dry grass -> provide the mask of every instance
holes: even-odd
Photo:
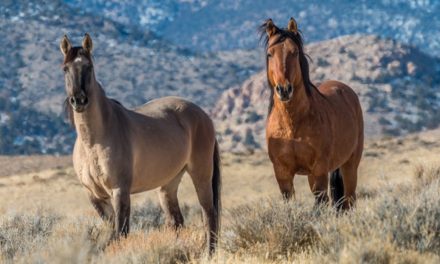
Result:
[[[427,166],[419,165],[415,167],[415,179],[420,187],[425,188],[429,186],[434,182],[440,180],[440,167],[434,166]]]
[[[310,203],[300,201],[288,204],[271,200],[256,204],[234,209],[230,215],[234,218],[233,225],[226,229],[222,240],[227,251],[243,259],[250,255],[258,258],[259,262],[268,262],[275,261],[286,262],[300,260],[305,262],[354,263],[435,263],[439,261],[440,244],[440,182],[438,178],[417,192],[403,192],[398,190],[385,192],[372,199],[360,201],[356,209],[345,214],[337,216],[332,208],[326,207],[313,211]]]
[[[177,232],[169,229],[161,229],[148,232],[136,232],[129,238],[113,244],[105,250],[103,258],[97,258],[98,262],[111,263],[184,263],[198,260],[203,258],[205,246],[204,234],[201,229],[196,231],[194,228],[185,228]]]
[[[367,145],[366,152],[375,155],[365,157],[361,169],[357,208],[352,211],[339,215],[329,207],[313,209],[313,200],[304,177],[295,179],[296,200],[286,203],[281,200],[265,154],[257,153],[252,156],[224,156],[224,205],[223,224],[218,252],[210,261],[207,257],[203,223],[190,180],[184,179],[179,195],[187,226],[177,232],[163,227],[164,220],[153,193],[133,196],[133,206],[131,218],[132,231],[128,238],[111,242],[111,229],[98,218],[85,198],[85,194],[74,178],[71,169],[60,169],[13,176],[0,179],[0,193],[4,198],[0,204],[3,214],[0,218],[0,262],[9,263],[293,263],[440,263],[440,165],[436,161],[438,146],[426,144],[427,139],[409,138],[401,142],[391,139]],[[421,142],[425,142],[424,148],[420,149]]]
[[[228,252],[242,254],[261,255],[268,259],[276,259],[281,256],[289,256],[292,254],[309,250],[322,242],[319,234],[310,220],[321,213],[326,209],[321,208],[317,211],[310,210],[311,206],[305,206],[302,202],[286,203],[276,200],[264,200],[257,204],[249,204],[233,209],[228,215],[232,220],[228,230],[226,230],[223,237],[224,247]]]
[[[425,181],[418,181],[420,175],[416,173],[414,184],[411,188],[388,189],[372,198],[360,200],[355,210],[338,216],[330,207],[313,208],[313,199],[300,199],[287,203],[277,199],[265,199],[236,207],[227,211],[224,217],[230,219],[222,230],[219,253],[209,261],[204,250],[206,246],[201,221],[197,222],[199,211],[184,210],[186,218],[193,219],[193,223],[177,232],[162,227],[163,221],[160,210],[154,203],[148,202],[133,211],[133,231],[128,238],[109,243],[111,236],[110,227],[102,223],[95,217],[79,217],[68,218],[49,211],[37,211],[32,213],[3,216],[0,223],[0,248],[4,262],[27,263],[31,260],[36,263],[170,263],[206,262],[245,263],[286,263],[294,261],[309,263],[323,262],[328,263],[439,263],[440,255],[440,179],[424,172],[422,176],[431,180],[428,185]]]
[[[0,156],[0,168],[2,168],[0,171],[0,177],[27,173],[34,172],[44,169],[55,168],[63,168],[71,166],[72,162],[70,157],[64,156],[59,157],[46,155],[46,156],[40,155],[42,156]]]

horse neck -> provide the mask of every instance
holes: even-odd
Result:
[[[90,147],[99,142],[103,139],[106,134],[106,124],[109,124],[108,119],[109,109],[110,105],[104,91],[98,82],[93,78],[90,87],[89,105],[84,112],[80,113],[74,112],[74,121],[78,137],[82,142]]]
[[[301,84],[296,86],[292,98],[289,102],[285,103],[282,102],[278,99],[276,94],[274,92],[274,107],[277,111],[280,117],[280,121],[282,122],[284,127],[288,127],[294,131],[300,124],[301,120],[305,118],[309,115],[309,111],[311,107],[311,103],[310,96],[306,93],[306,89],[302,81]]]

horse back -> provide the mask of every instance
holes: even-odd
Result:
[[[144,116],[152,120],[160,120],[159,123],[168,123],[165,121],[169,120],[172,125],[177,125],[186,130],[187,131],[191,131],[202,126],[206,126],[208,130],[213,130],[209,132],[215,133],[212,121],[208,115],[197,105],[182,98],[169,96],[171,97],[165,97],[153,100],[136,109],[135,112]]]
[[[337,81],[333,80],[329,80],[322,83],[318,86],[318,90],[326,97],[331,99],[329,100],[336,100],[344,98],[344,99],[348,99],[347,104],[351,104],[356,107],[360,108],[360,105],[358,97],[354,90],[344,83]]]
[[[355,123],[363,124],[362,115],[362,111],[360,102],[358,97],[354,90],[347,85],[343,83],[338,81],[331,80],[322,83],[318,88],[319,92],[324,96],[326,103],[321,104],[321,107],[330,112],[336,112],[338,116],[344,116],[347,114],[357,122]]]

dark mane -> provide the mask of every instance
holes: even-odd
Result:
[[[66,55],[63,63],[65,64],[71,62],[77,57],[81,55],[85,56],[91,63],[92,61],[92,57],[90,53],[85,51],[82,47],[78,46],[79,47],[73,47],[68,51],[67,55]]]
[[[86,57],[89,61],[93,63],[92,57],[90,53],[85,51],[84,50],[83,48],[78,46],[79,47],[72,47],[68,52],[65,57],[63,64],[64,65],[67,63],[74,61],[78,56],[82,55]],[[68,118],[71,125],[74,126],[73,108],[72,107],[69,103],[67,97],[64,101],[64,106],[65,116]]]
[[[121,104],[118,100],[111,98],[109,99],[111,100],[115,103],[121,106],[123,106],[122,103]]]
[[[74,127],[75,126],[73,113],[73,109],[68,100],[70,99],[68,98],[67,97],[64,101],[64,109],[65,117],[67,117],[72,127]]]
[[[275,30],[274,35],[279,35],[278,39],[274,44],[282,42],[288,38],[294,42],[298,48],[299,54],[299,61],[303,80],[307,96],[311,96],[312,90],[314,89],[319,92],[314,84],[311,82],[309,72],[309,64],[308,60],[309,56],[304,52],[302,35],[300,31],[296,34],[283,28],[279,28],[274,25]],[[270,20],[266,20],[259,28],[260,36],[260,41],[262,40],[264,44],[266,52],[267,51],[269,42],[269,37],[266,32],[267,25]],[[267,77],[268,84],[271,89],[270,100],[269,105],[268,114],[269,116],[273,107],[273,88]],[[268,63],[268,59],[266,55],[266,70]]]
[[[64,101],[64,108],[65,116],[69,121],[72,127],[74,127],[75,126],[73,113],[73,109],[71,105],[70,106],[69,102],[67,97]],[[114,99],[110,98],[109,98],[112,102],[124,108],[125,108],[120,102]]]

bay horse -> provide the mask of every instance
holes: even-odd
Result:
[[[323,82],[318,88],[310,81],[308,58],[304,51],[302,37],[295,20],[291,18],[286,29],[277,27],[271,19],[266,20],[260,27],[261,35],[265,43],[267,79],[271,92],[268,116],[266,127],[266,137],[268,152],[281,193],[285,199],[290,199],[294,194],[293,178],[296,174],[308,176],[309,185],[315,197],[316,204],[328,203],[329,172],[331,172],[330,181],[332,200],[333,205],[338,209],[347,209],[353,206],[356,198],[357,170],[362,156],[364,136],[362,109],[357,95],[350,87],[343,83],[334,80]]]
[[[60,48],[64,58],[63,66],[67,96],[65,106],[78,135],[73,150],[73,161],[74,169],[81,183],[87,190],[91,203],[101,217],[114,225],[115,237],[125,236],[129,233],[130,195],[159,187],[160,203],[166,217],[166,223],[175,228],[181,227],[184,222],[177,198],[178,187],[184,173],[188,172],[194,184],[199,202],[202,207],[208,230],[207,235],[208,246],[210,254],[214,252],[219,230],[221,178],[219,149],[212,120],[200,107],[192,103],[176,97],[167,97],[154,100],[132,111],[127,109],[115,100],[109,99],[95,77],[92,55],[92,38],[86,33],[81,46],[73,47],[66,35],[61,39]]]

